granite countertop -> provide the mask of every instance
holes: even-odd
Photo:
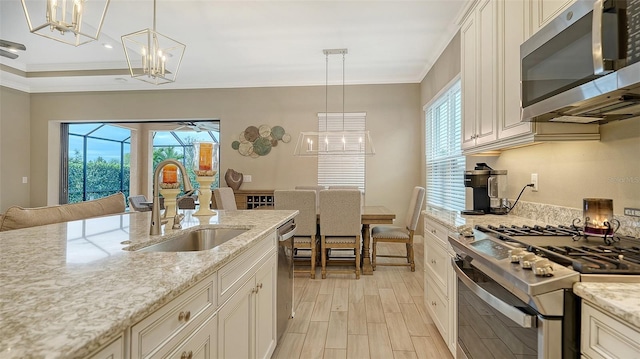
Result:
[[[150,212],[135,212],[11,231],[0,232],[0,358],[73,358],[86,356],[125,330],[240,254],[276,229],[281,224],[295,216],[296,211],[218,211],[218,216],[192,216],[192,211],[186,211],[182,230],[163,229],[162,235],[149,236]],[[245,233],[211,250],[195,252],[138,252],[130,251],[166,240],[183,232],[203,227],[224,227],[249,229]]]
[[[640,283],[602,283],[580,282],[574,285],[574,292],[575,294],[592,303],[597,307],[608,313],[612,314],[622,319],[637,328],[640,328]]]
[[[426,216],[438,223],[446,227],[453,232],[457,232],[457,228],[461,226],[468,226],[473,228],[476,225],[532,225],[544,225],[548,224],[538,220],[534,220],[527,218],[510,214],[504,215],[462,215],[456,211],[451,211],[434,208],[428,208],[422,213]]]

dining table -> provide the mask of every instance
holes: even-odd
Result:
[[[371,225],[382,224],[392,224],[396,216],[391,210],[384,206],[364,206],[361,217],[363,238],[362,255],[362,274],[367,275],[373,275],[373,268],[371,264],[370,249],[371,240],[370,229]]]

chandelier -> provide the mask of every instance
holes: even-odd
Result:
[[[83,0],[21,0],[30,32],[39,35],[58,41],[76,46],[97,40],[103,24],[110,0],[93,0],[89,1]],[[33,23],[42,23],[34,27]]]
[[[294,156],[309,157],[315,157],[321,155],[341,156],[358,155],[374,155],[375,151],[369,131],[351,130],[345,130],[345,114],[344,110],[345,104],[344,90],[345,86],[345,56],[349,51],[346,49],[325,49],[323,52],[326,58],[325,111],[324,117],[325,121],[323,127],[321,123],[318,131],[312,131],[300,132],[294,152]],[[329,114],[328,111],[328,77],[329,55],[342,55],[342,112]],[[336,119],[342,119],[342,131],[329,130],[329,118],[333,119],[332,124],[336,124]]]
[[[177,75],[186,47],[186,45],[161,34],[156,31],[156,0],[154,0],[153,13],[153,29],[145,29],[137,32],[122,36],[122,41],[129,69],[132,77],[142,81],[158,85],[168,83],[175,82]]]

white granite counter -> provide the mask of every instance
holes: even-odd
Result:
[[[296,211],[219,211],[217,216],[195,217],[188,210],[181,230],[167,230],[156,236],[148,235],[151,212],[137,212],[11,231],[0,232],[0,358],[72,358],[83,357],[107,342],[127,328],[180,294],[187,288],[239,255],[287,220],[295,216]],[[247,228],[247,232],[211,250],[194,252],[137,252],[129,251],[171,238],[183,231],[206,227]]]
[[[422,212],[427,218],[447,227],[450,230],[455,232],[459,226],[468,226],[473,227],[476,225],[527,225],[545,225],[547,224],[538,220],[534,220],[510,214],[506,215],[462,215],[456,211],[450,211],[433,208],[429,208]]]
[[[620,318],[640,329],[640,283],[602,283],[580,282],[574,285],[574,293],[593,304],[604,311]]]

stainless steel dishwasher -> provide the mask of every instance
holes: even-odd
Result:
[[[277,287],[277,340],[279,342],[287,327],[289,320],[294,317],[294,284],[293,237],[296,230],[296,226],[293,220],[290,220],[277,229],[279,243],[278,260]]]

